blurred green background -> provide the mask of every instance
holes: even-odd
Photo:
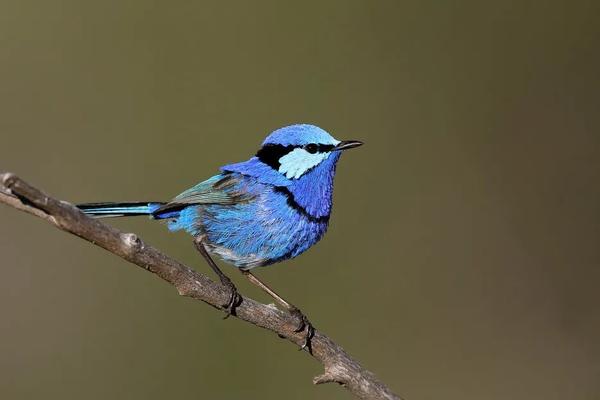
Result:
[[[304,310],[318,328],[328,333],[399,393],[410,399],[600,399],[600,188],[600,56],[600,4],[596,1],[364,1],[290,2],[0,1],[0,170],[11,170],[57,197],[74,202],[113,200],[164,200],[216,172],[220,165],[249,158],[269,131],[294,122],[316,123],[343,139],[362,139],[368,144],[345,155],[339,164],[332,224],[325,239],[301,258],[257,271],[259,275]],[[350,394],[334,385],[315,387],[309,382],[321,367],[286,341],[234,319],[223,321],[219,311],[180,296],[167,284],[104,251],[12,209],[0,207],[0,396],[5,399],[164,399],[168,398],[263,399],[350,399]],[[141,219],[111,221],[203,272],[210,273],[185,234],[168,234],[163,226]],[[225,265],[243,293],[268,302],[267,298]]]

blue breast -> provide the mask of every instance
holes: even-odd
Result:
[[[222,173],[196,186],[175,199],[182,201],[193,199],[193,203],[178,210],[178,216],[169,223],[170,230],[185,230],[195,236],[201,235],[210,252],[218,255],[226,261],[244,269],[272,264],[276,262],[295,257],[305,251],[321,239],[327,229],[332,206],[333,184],[336,163],[340,154],[336,152],[297,179],[290,179],[260,162],[255,157],[246,162],[225,166]]]
[[[218,255],[226,261],[244,269],[272,264],[276,262],[295,257],[305,251],[321,239],[327,228],[329,215],[313,215],[297,202],[296,197],[289,188],[260,183],[257,178],[235,174],[240,177],[238,183],[227,190],[244,192],[251,197],[250,201],[232,205],[207,204],[190,206],[182,210],[178,218],[170,223],[170,230],[184,229],[193,235],[203,235],[210,252]],[[326,203],[332,199],[324,199]]]

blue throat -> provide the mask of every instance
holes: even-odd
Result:
[[[337,162],[340,156],[341,152],[332,152],[329,157],[297,179],[289,179],[271,167],[263,163],[256,156],[244,162],[227,165],[220,169],[225,172],[235,172],[255,178],[261,183],[275,186],[277,191],[286,195],[289,205],[311,220],[327,221],[329,217],[332,207],[333,185]]]

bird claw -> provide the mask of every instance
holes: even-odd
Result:
[[[224,277],[221,279],[221,283],[229,288],[230,292],[230,296],[228,302],[222,306],[226,314],[223,319],[229,318],[229,316],[234,315],[235,317],[236,313],[235,310],[240,303],[242,302],[242,298],[238,291],[236,287],[228,277]]]
[[[306,328],[306,334],[304,338],[304,342],[299,351],[307,349],[310,354],[312,354],[311,340],[314,335],[315,331],[314,327],[308,319],[298,308],[295,307],[289,312],[298,319],[298,325],[293,331],[297,333],[304,331]]]

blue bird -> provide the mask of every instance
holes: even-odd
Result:
[[[166,221],[171,231],[184,230],[193,236],[195,246],[231,293],[228,303],[223,306],[228,316],[234,312],[241,299],[234,284],[217,266],[210,256],[215,255],[237,267],[253,283],[265,291],[299,320],[296,332],[307,331],[304,345],[310,352],[310,340],[314,332],[313,326],[299,309],[285,300],[249,271],[255,267],[269,265],[298,256],[319,241],[327,231],[332,205],[333,183],[337,164],[342,151],[362,145],[360,141],[338,141],[324,130],[314,125],[298,124],[277,129],[266,138],[255,156],[246,161],[221,167],[221,172],[183,192],[169,202],[130,202],[90,203],[77,205],[83,212],[95,217],[114,217],[147,215],[156,220]]]

